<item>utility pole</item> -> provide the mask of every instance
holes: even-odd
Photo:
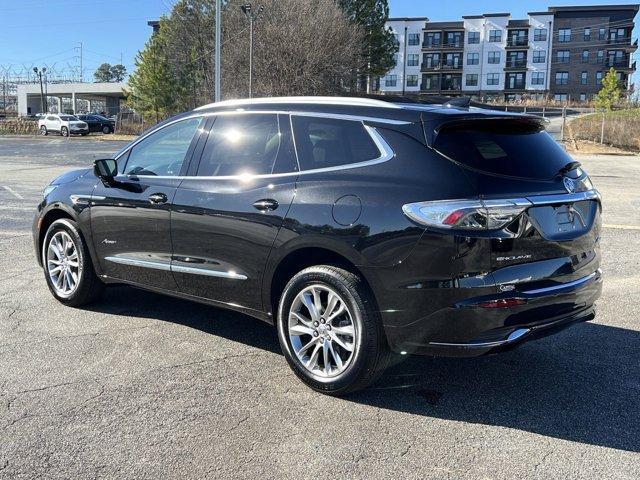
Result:
[[[79,55],[75,58],[78,58],[79,62],[79,80],[81,84],[83,81],[83,44],[82,42],[78,42],[78,46],[74,48],[79,51]]]
[[[46,67],[41,68],[40,71],[36,66],[32,69],[39,78],[41,94],[41,112],[46,114],[45,101],[43,85],[43,75],[46,71]]]
[[[7,91],[7,85],[6,76],[3,76],[3,106],[4,118],[6,118],[7,110],[7,94],[6,89]]]
[[[402,58],[403,63],[402,86],[402,95],[405,96],[406,84],[406,76],[407,54],[407,43],[408,27],[409,26],[405,25],[404,30],[403,53],[399,58]],[[367,89],[369,94],[369,83]]]
[[[214,102],[219,102],[221,99],[221,0],[216,0],[215,23],[215,43],[214,66]]]
[[[249,19],[250,25],[250,36],[249,59],[249,98],[252,98],[252,87],[253,65],[253,38],[254,22],[260,14],[264,9],[264,5],[258,5],[255,11],[252,11],[252,3],[246,3],[240,7],[244,14]]]

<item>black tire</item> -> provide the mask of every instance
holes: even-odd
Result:
[[[76,222],[69,219],[60,219],[53,222],[48,229],[45,235],[41,253],[45,278],[50,291],[57,300],[66,305],[76,307],[90,303],[98,299],[104,290],[104,285],[98,277],[95,272],[89,252],[85,242],[78,229]],[[49,245],[53,238],[59,232],[66,232],[73,242],[77,256],[77,276],[78,280],[76,288],[69,295],[61,294],[53,283],[50,273],[50,266],[47,258]]]
[[[388,348],[375,302],[368,286],[358,275],[341,268],[325,265],[308,267],[296,274],[287,284],[279,302],[277,321],[278,338],[285,357],[294,372],[306,385],[319,392],[335,396],[347,394],[364,388],[374,382],[384,370],[389,359]],[[328,378],[315,374],[304,366],[296,354],[288,332],[289,317],[291,308],[295,298],[300,292],[313,285],[326,286],[337,293],[343,300],[351,315],[358,339],[354,338],[352,355],[345,370],[336,376]]]
[[[61,136],[65,137],[69,137],[69,129],[68,131],[67,127],[61,127]]]
[[[48,135],[48,131],[46,127],[47,126],[42,125],[40,128],[40,133],[42,136],[46,136]]]
[[[102,132],[103,134],[107,134],[111,133],[111,128],[109,126],[105,125],[102,128]]]

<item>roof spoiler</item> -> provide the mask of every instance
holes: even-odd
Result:
[[[444,107],[455,108],[469,109],[471,105],[471,98],[466,96],[452,98],[443,104]]]
[[[544,129],[548,123],[544,118],[533,115],[513,114],[496,112],[496,115],[487,114],[487,112],[477,114],[461,115],[456,115],[455,118],[443,118],[429,119],[423,118],[423,124],[426,142],[429,147],[433,146],[440,131],[449,126],[457,125],[474,122],[498,121],[521,122],[538,125]]]

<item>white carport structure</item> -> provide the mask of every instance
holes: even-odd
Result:
[[[62,112],[63,98],[71,99],[72,112],[77,113],[77,100],[82,100],[102,102],[106,105],[106,111],[111,115],[119,113],[121,100],[125,98],[124,90],[128,87],[126,83],[65,83],[53,84],[47,84],[45,95],[49,98],[53,97],[57,99],[58,107],[58,112]],[[19,85],[17,98],[18,102],[18,115],[23,116],[30,114],[42,113],[41,92],[39,83]]]

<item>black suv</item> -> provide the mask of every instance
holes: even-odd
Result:
[[[51,293],[65,305],[79,306],[97,298],[105,284],[123,283],[243,312],[275,326],[285,357],[296,374],[313,389],[339,395],[365,386],[376,378],[392,353],[456,356],[474,356],[502,350],[569,325],[594,318],[594,302],[602,292],[599,249],[601,200],[585,172],[551,139],[539,117],[447,105],[431,106],[352,98],[294,97],[220,102],[171,118],[146,132],[111,159],[96,160],[94,168],[65,173],[47,187],[33,227],[35,247]]]
[[[83,114],[81,115],[76,115],[79,119],[87,123],[89,128],[89,132],[101,132],[105,134],[113,133],[115,129],[115,122],[107,118],[97,114]]]

